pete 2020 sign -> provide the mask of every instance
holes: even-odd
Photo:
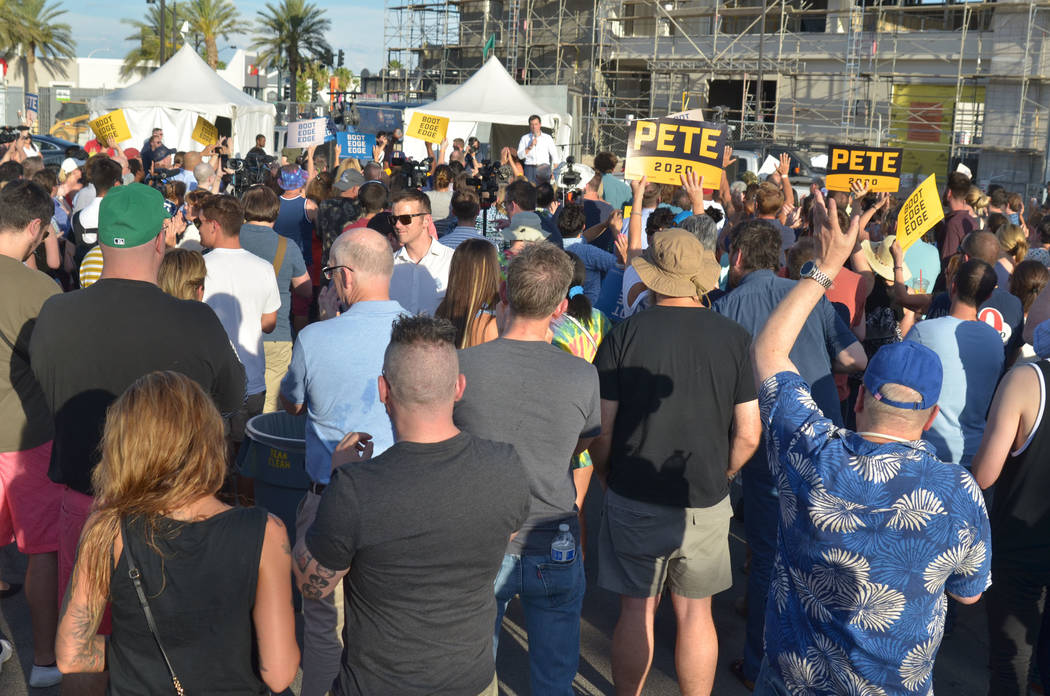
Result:
[[[721,182],[723,157],[726,143],[726,131],[718,124],[665,117],[657,120],[637,120],[632,123],[629,133],[624,174],[626,179],[639,179],[644,176],[653,183],[680,185],[682,174],[692,171],[707,182]],[[718,183],[708,187],[717,189]]]
[[[450,119],[446,117],[434,116],[415,111],[412,115],[410,122],[404,132],[406,136],[416,138],[433,143],[440,143],[445,139]]]
[[[125,116],[120,108],[91,121],[89,124],[99,143],[105,145],[111,140],[118,143],[130,139],[131,135]]]
[[[899,189],[902,152],[901,148],[881,148],[858,146],[830,145],[828,149],[828,158],[826,184],[827,190],[850,192],[852,184],[856,182],[867,186],[871,192],[896,193]]]
[[[902,250],[906,251],[912,245],[921,238],[923,234],[944,217],[943,208],[937,191],[935,175],[933,173],[923,181],[903,203],[898,214],[896,236]]]

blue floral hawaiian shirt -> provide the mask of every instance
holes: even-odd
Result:
[[[865,694],[873,696],[932,695],[932,668],[943,633],[947,591],[964,598],[979,595],[990,585],[990,530],[982,493],[969,472],[957,465],[941,463],[931,446],[923,441],[877,444],[832,424],[815,405],[808,384],[795,372],[781,372],[763,383],[759,396],[762,419],[768,434],[768,458],[779,489],[780,523],[775,564],[767,606],[765,635],[767,660],[793,694]]]

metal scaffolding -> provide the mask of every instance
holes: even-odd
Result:
[[[400,62],[401,70],[389,70],[387,98],[431,99],[438,83],[460,83],[481,66],[486,41],[520,84],[565,84],[581,109],[573,115],[583,152],[624,151],[629,120],[701,106],[709,120],[725,120],[735,140],[771,140],[819,151],[829,141],[903,145],[917,163],[941,172],[957,160],[1004,170],[997,181],[1023,188],[1045,180],[1050,123],[1050,0],[930,4],[907,0],[499,0],[420,0],[410,4],[386,4],[386,44],[388,59]]]

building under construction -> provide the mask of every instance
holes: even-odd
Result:
[[[523,85],[565,85],[583,152],[624,151],[628,120],[700,107],[708,120],[726,121],[735,140],[771,140],[819,153],[827,143],[853,142],[904,148],[904,188],[931,172],[942,178],[962,160],[974,171],[978,182],[1034,193],[1048,180],[1047,157],[1050,139],[1050,1],[942,3],[887,0],[884,4],[853,4],[843,0],[427,0],[406,4],[387,0],[384,45],[392,67],[384,72],[387,98],[419,100],[433,97],[437,84],[462,82],[480,67],[487,49],[496,55]]]

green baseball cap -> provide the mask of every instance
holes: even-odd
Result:
[[[140,246],[153,240],[161,231],[164,222],[169,216],[164,205],[163,195],[157,189],[138,183],[113,187],[107,192],[100,205],[98,220],[99,242],[104,246],[120,248],[131,248]]]

